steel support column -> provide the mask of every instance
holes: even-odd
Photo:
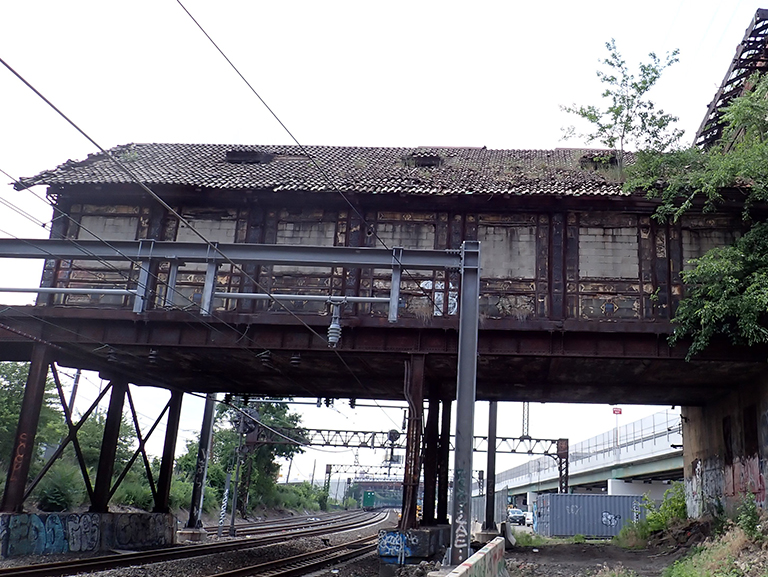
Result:
[[[23,398],[12,452],[10,456],[8,473],[0,511],[5,512],[21,512],[23,508],[24,494],[30,467],[33,456],[33,447],[44,397],[49,360],[49,349],[45,345],[35,344],[32,351],[31,361]]]
[[[450,434],[451,424],[451,414],[452,400],[448,399],[442,401],[441,425],[438,448],[438,469],[437,500],[437,507],[436,524],[448,524],[448,519],[447,515],[448,507],[449,477]]]
[[[105,423],[95,484],[93,502],[90,508],[91,512],[102,513],[108,512],[108,506],[111,490],[111,485],[114,469],[117,446],[122,420],[125,395],[128,385],[127,381],[120,379],[112,379],[109,405]]]
[[[479,241],[465,241],[462,245],[461,287],[459,321],[459,333],[457,371],[457,407],[455,456],[451,532],[451,545],[450,564],[460,566],[470,555],[471,491],[474,424],[474,405],[476,398],[477,355],[478,347],[479,295]]]
[[[405,380],[405,395],[409,406],[408,415],[407,439],[403,488],[403,502],[402,515],[399,528],[405,530],[418,527],[417,510],[417,503],[421,463],[421,438],[423,418],[424,376],[425,355],[413,355],[410,360],[406,361]]]
[[[568,439],[559,439],[557,443],[557,460],[559,480],[558,489],[559,493],[569,493],[569,443]]]
[[[209,393],[206,397],[203,419],[200,436],[190,509],[189,517],[186,528],[191,529],[196,529],[202,527],[201,514],[205,480],[207,472],[208,460],[212,438],[212,433],[214,418],[214,413],[216,397],[216,393]]]
[[[169,501],[170,489],[172,477],[178,431],[183,397],[183,391],[172,391],[169,410],[166,425],[166,431],[164,443],[163,452],[157,484],[156,498],[153,511],[161,513],[166,513],[170,512]]]
[[[428,415],[425,428],[424,453],[424,480],[422,525],[435,525],[435,506],[438,462],[438,452],[439,398],[432,396],[429,401]]]
[[[484,530],[495,530],[495,478],[496,456],[496,439],[497,427],[498,405],[498,401],[489,401],[489,420],[486,480],[485,522],[483,526]]]

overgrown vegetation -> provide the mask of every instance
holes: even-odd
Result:
[[[662,502],[657,506],[645,496],[642,504],[645,510],[645,518],[624,525],[618,535],[614,539],[614,543],[624,548],[644,548],[647,544],[649,537],[653,534],[670,528],[673,524],[681,522],[687,519],[687,512],[684,488],[682,482],[675,482],[665,492]]]
[[[38,506],[41,510],[49,512],[59,512],[72,510],[83,502],[85,493],[80,470],[73,464],[66,462],[61,462],[53,466],[49,472],[44,476],[39,485],[37,491]]]
[[[242,461],[238,500],[240,514],[247,515],[257,506],[280,507],[312,511],[328,508],[327,492],[305,483],[297,486],[277,485],[278,467],[276,457],[288,457],[301,450],[300,445],[266,443],[270,436],[280,436],[284,430],[294,431],[299,424],[299,416],[288,411],[287,405],[276,400],[258,403],[258,409],[249,405],[247,399],[236,399],[231,403],[235,408],[219,407],[211,457],[209,464],[203,511],[214,514],[219,509],[228,471],[233,474],[238,457]],[[32,496],[41,510],[55,512],[74,510],[86,503],[85,483],[71,443],[59,459],[43,478]],[[7,469],[28,371],[27,363],[0,363],[0,466]],[[66,433],[66,427],[52,379],[46,385],[46,393],[33,453],[35,457],[30,474],[36,475],[43,465],[45,449],[57,446]],[[135,461],[111,500],[111,504],[152,511],[154,501],[141,458]],[[191,502],[193,474],[196,467],[198,442],[187,442],[186,452],[176,460],[170,495],[170,507],[175,510],[188,508]],[[84,422],[77,435],[86,469],[92,484],[98,464],[106,415],[97,411]],[[129,462],[137,444],[136,432],[128,419],[123,418],[118,439],[113,482]],[[242,431],[251,433],[254,443],[243,443],[238,452],[241,410],[245,412]],[[159,470],[159,458],[150,465],[156,480]],[[357,504],[352,498],[345,505]]]
[[[642,150],[664,151],[675,145],[684,133],[673,127],[678,118],[666,113],[648,98],[648,93],[660,78],[664,70],[678,61],[678,49],[661,59],[653,52],[648,54],[649,61],[638,65],[637,75],[633,74],[618,49],[613,38],[606,45],[609,54],[602,62],[604,69],[597,71],[597,76],[605,88],[601,96],[606,103],[604,107],[593,105],[581,105],[561,106],[562,110],[576,116],[586,123],[588,130],[580,133],[573,125],[564,129],[564,139],[580,136],[590,143],[596,141],[608,148],[617,150],[619,168],[624,164],[624,153],[630,145]]]
[[[553,543],[559,541],[544,537],[535,533],[522,531],[517,531],[513,529],[512,532],[518,546],[540,546]]]
[[[725,110],[723,135],[720,141],[708,149],[692,148],[664,153],[654,150],[639,151],[633,166],[627,169],[626,190],[640,190],[661,201],[656,216],[660,220],[676,220],[692,210],[708,212],[727,206],[741,211],[744,233],[732,246],[714,249],[693,262],[694,268],[682,274],[688,290],[674,317],[676,327],[670,341],[674,344],[684,338],[693,340],[687,356],[702,352],[715,336],[721,336],[738,345],[754,345],[768,342],[768,225],[764,205],[768,200],[768,77],[753,75],[747,84],[753,88],[734,100]]]
[[[662,577],[701,577],[705,576],[718,577],[744,577],[748,575],[764,575],[765,565],[762,566],[763,572],[750,572],[760,570],[760,568],[742,558],[751,548],[750,540],[739,527],[733,527],[726,534],[695,549],[686,557],[677,561],[665,569]]]

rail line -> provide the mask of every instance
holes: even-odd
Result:
[[[250,535],[246,538],[229,540],[224,542],[169,548],[87,558],[60,562],[11,567],[0,569],[0,576],[37,577],[54,577],[79,573],[99,571],[129,566],[187,559],[211,554],[224,553],[279,543],[302,537],[309,537],[370,527],[387,519],[388,513],[380,512],[360,515],[338,519],[336,523],[327,523],[307,529],[292,531],[288,534],[272,525],[270,534],[255,538]]]
[[[251,536],[268,534],[280,531],[303,530],[309,527],[332,526],[340,522],[348,522],[360,518],[366,518],[363,512],[352,512],[354,513],[331,514],[315,517],[310,516],[291,519],[284,519],[246,523],[240,523],[235,525],[236,536]],[[210,535],[217,533],[218,529],[218,525],[214,525],[205,527],[206,532]],[[229,525],[223,526],[223,535],[228,537]]]
[[[366,556],[377,550],[376,537],[369,536],[337,546],[329,547],[307,553],[228,571],[207,577],[247,577],[255,574],[261,577],[294,577],[315,572],[328,566]]]

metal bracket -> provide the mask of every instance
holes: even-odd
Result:
[[[401,274],[401,265],[403,257],[403,247],[396,247],[392,249],[392,273],[391,278],[388,317],[389,323],[397,323],[399,302]]]

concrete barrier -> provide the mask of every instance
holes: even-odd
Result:
[[[44,514],[24,513],[0,515],[0,556],[7,557],[22,555],[42,555],[72,553],[92,553],[108,551],[114,549],[144,549],[174,545],[177,519],[171,514],[151,513],[69,513],[58,513]]]
[[[446,577],[509,577],[504,559],[505,547],[505,539],[502,537],[497,537],[491,541],[461,564],[448,573]]]

